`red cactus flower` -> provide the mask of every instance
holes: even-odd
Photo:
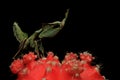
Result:
[[[94,58],[91,54],[87,52],[82,52],[84,53],[80,53],[80,59],[86,62],[91,62]]]
[[[81,78],[81,80],[104,80],[104,76],[101,76],[101,75],[98,68],[94,66],[86,65],[88,66],[84,67],[84,71],[80,74]]]
[[[79,57],[75,54],[71,52],[72,53],[67,53],[67,54],[62,62],[63,63],[60,63],[58,57],[53,55],[55,54],[52,52],[48,52],[48,53],[47,57],[39,58],[41,59],[36,59],[37,56],[32,52],[28,53],[30,54],[25,54],[22,59],[18,59],[13,61],[10,67],[10,68],[12,72],[12,73],[16,73],[18,75],[17,80],[67,80],[65,79],[70,80],[104,80],[104,77],[100,74],[99,70],[100,69],[96,67],[98,66],[92,66],[90,63],[93,59],[92,55],[86,52],[80,54],[80,59],[77,58]]]
[[[10,68],[12,72],[12,73],[16,74],[17,73],[21,70],[23,69],[24,65],[23,64],[23,60],[19,59],[15,60],[14,60],[10,66]]]
[[[34,55],[34,52],[29,52],[29,54],[25,54],[23,57],[23,61],[25,64],[30,62],[31,61],[35,60],[37,57],[38,56]]]

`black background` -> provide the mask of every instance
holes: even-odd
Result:
[[[0,37],[1,35],[0,42],[0,61],[1,59],[0,68],[0,75],[3,79],[4,80],[14,80],[14,76],[12,74],[9,69],[9,65],[11,64],[12,60],[12,58],[18,49],[19,44],[15,38],[13,34],[12,27],[14,21],[18,22],[22,30],[30,35],[36,30],[40,28],[42,23],[52,22],[58,20],[62,20],[64,16],[65,11],[69,8],[70,12],[64,28],[60,31],[58,35],[53,38],[43,40],[43,44],[44,46],[46,51],[52,50],[50,51],[52,51],[59,56],[60,56],[60,59],[63,59],[65,54],[67,51],[71,51],[77,53],[85,51],[88,51],[92,53],[96,58],[96,63],[102,65],[101,72],[101,74],[106,76],[109,80],[112,80],[113,76],[113,68],[115,64],[114,64],[118,49],[117,44],[118,46],[118,32],[119,34],[118,29],[116,25],[116,11],[114,5],[114,3],[110,2],[81,2],[64,1],[48,2],[47,1],[43,2],[29,2],[21,2],[17,1],[19,2],[10,3],[9,5],[7,4],[1,6],[0,25]]]

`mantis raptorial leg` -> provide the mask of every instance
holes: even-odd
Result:
[[[38,57],[43,57],[44,55],[44,50],[41,39],[40,40],[36,40],[34,41],[35,43],[35,52],[37,53]],[[40,55],[39,51],[41,51],[42,54]]]
[[[13,57],[14,60],[15,58],[23,48],[25,43],[27,39],[25,39],[20,43],[19,48],[17,52]]]
[[[35,51],[37,54],[38,58],[40,58],[38,46],[36,39],[34,42],[35,42]]]

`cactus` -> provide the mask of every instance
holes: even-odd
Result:
[[[86,52],[80,53],[78,56],[77,54],[72,52],[66,53],[64,60],[60,61],[58,56],[55,56],[53,52],[47,52],[47,56],[44,56],[44,49],[42,43],[42,39],[45,38],[49,38],[53,37],[64,27],[66,19],[67,19],[69,10],[67,10],[67,12],[65,14],[65,18],[61,21],[57,21],[50,23],[44,24],[43,27],[38,30],[37,30],[30,36],[26,35],[28,34],[24,32],[20,29],[19,24],[15,22],[13,26],[13,29],[14,35],[19,42],[20,44],[19,49],[13,58],[14,59],[10,66],[9,66],[12,73],[18,76],[16,80],[105,80],[105,78],[104,76],[100,74],[100,70],[98,65],[91,65],[92,60],[95,59],[90,53]],[[31,47],[35,49],[33,50],[35,51],[31,52],[28,50],[29,52],[23,55],[23,56],[16,59],[16,57],[20,52],[25,53],[21,50],[28,48],[26,47]],[[58,27],[55,27],[56,26]]]

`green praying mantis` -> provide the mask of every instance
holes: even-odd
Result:
[[[31,36],[28,36],[28,34],[22,31],[17,22],[14,22],[13,25],[13,29],[14,35],[19,42],[20,43],[19,48],[17,52],[13,57],[14,60],[15,58],[20,52],[22,50],[28,47],[29,46],[35,49],[33,50],[38,54],[36,55],[40,56],[39,53],[40,50],[42,54],[41,55],[45,54],[44,53],[44,49],[42,45],[42,39],[45,38],[49,38],[54,37],[64,26],[67,18],[68,16],[69,10],[68,8],[65,14],[65,16],[62,21],[56,21],[51,23],[47,23],[41,26],[43,27],[41,28],[40,29],[35,31]]]

